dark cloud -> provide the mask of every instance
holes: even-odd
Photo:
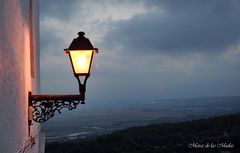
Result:
[[[76,2],[78,2],[78,0],[69,0],[71,1],[65,0],[41,0],[39,1],[40,9],[40,23],[42,22],[42,26],[40,25],[40,39],[40,55],[42,55],[50,52],[54,54],[59,52],[59,50],[61,51],[65,48],[61,48],[62,46],[60,48],[59,44],[65,44],[64,39],[61,37],[57,35],[56,31],[50,31],[53,30],[52,28],[44,27],[45,25],[44,24],[49,21],[45,21],[45,23],[43,23],[43,21],[49,17],[54,18],[56,18],[63,22],[70,19],[71,14],[72,16],[72,11],[75,6]],[[51,51],[48,50],[50,46],[55,46],[55,50],[51,50]]]
[[[60,37],[55,34],[57,33],[52,32],[51,29],[43,28],[39,30],[41,31],[40,34],[40,38],[41,36],[40,43],[40,47],[41,51],[40,53],[41,55],[46,53],[49,52],[48,47],[52,45],[54,45],[56,49],[57,50],[52,50],[51,53],[53,53],[57,52],[57,51],[59,44],[63,44],[64,41],[63,38]],[[63,48],[62,49],[63,51]]]
[[[86,35],[100,51],[96,56],[93,71],[87,85],[87,99],[96,101],[107,100],[116,100],[137,99],[146,100],[153,99],[201,96],[220,96],[239,95],[240,88],[239,83],[240,74],[238,69],[240,64],[239,58],[240,54],[239,49],[240,35],[239,29],[240,25],[240,1],[212,0],[144,0],[133,1],[137,3],[144,3],[144,6],[139,10],[131,15],[122,13],[116,6],[120,6],[124,2],[124,5],[129,6],[132,2],[117,0],[110,3],[104,1],[104,5],[98,5],[103,3],[102,1],[94,0],[90,1],[64,0],[40,0],[40,7],[41,23],[40,27],[41,49],[41,79],[42,91],[46,93],[73,93],[78,91],[76,80],[73,76],[71,67],[68,57],[63,53],[63,49],[69,45],[75,35],[69,36],[72,29],[80,27],[87,28]],[[83,11],[79,9],[75,11],[77,7],[86,8],[86,6],[92,6],[91,10]],[[81,22],[77,22],[72,16],[82,18]],[[126,12],[131,12],[132,8],[126,6]],[[111,11],[102,11],[106,6]],[[133,56],[140,53],[145,56]],[[197,52],[205,54],[189,54]],[[86,21],[83,26],[82,20]],[[212,57],[209,53],[216,55]],[[95,42],[91,40],[95,37]],[[158,54],[158,53],[163,53],[168,55]]]
[[[78,0],[41,0],[39,1],[40,5],[40,20],[45,17],[48,16],[59,18],[61,18],[61,20],[68,20],[71,15],[72,11],[74,11],[74,9],[73,9],[77,1],[80,1]]]
[[[153,5],[159,9],[159,11],[152,11],[143,15],[136,16],[130,20],[114,22],[113,30],[108,33],[104,39],[106,43],[105,45],[113,48],[117,46],[124,48],[123,50],[135,53],[140,52],[158,52],[171,53],[196,52],[201,52],[216,53],[240,41],[240,33],[239,29],[240,25],[240,20],[239,16],[240,12],[240,1],[196,1],[183,1],[150,1],[148,5]]]

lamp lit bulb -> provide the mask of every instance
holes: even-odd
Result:
[[[86,65],[86,59],[83,57],[79,57],[77,60],[77,62],[78,66],[83,67]]]

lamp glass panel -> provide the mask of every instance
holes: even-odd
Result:
[[[75,51],[70,51],[70,54],[74,70],[75,73],[78,74],[88,74],[90,69],[91,63],[91,59],[94,51],[92,50],[73,50]]]

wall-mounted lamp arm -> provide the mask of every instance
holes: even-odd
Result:
[[[60,113],[61,113],[61,109],[66,108],[70,109],[71,110],[76,108],[78,104],[85,104],[85,100],[86,84],[87,80],[90,75],[90,71],[93,59],[94,53],[98,53],[98,49],[93,47],[89,39],[84,36],[85,33],[81,31],[81,32],[78,33],[79,36],[73,40],[71,44],[68,49],[64,49],[67,54],[69,54],[69,56],[71,63],[72,68],[74,75],[77,79],[79,86],[79,95],[35,95],[30,92],[29,93],[28,97],[29,105],[29,128],[31,125],[33,120],[39,123],[45,122],[54,116],[56,111]],[[80,77],[84,79],[82,81],[81,83]]]
[[[44,122],[48,120],[54,116],[56,111],[58,111],[58,113],[61,113],[61,109],[63,108],[67,108],[70,110],[75,109],[79,103],[83,104],[85,97],[83,92],[80,93],[80,95],[33,95],[30,91],[29,93],[29,105],[31,109],[32,107],[32,120],[36,121],[36,122],[40,123]]]

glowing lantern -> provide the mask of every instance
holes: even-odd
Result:
[[[73,71],[75,76],[77,77],[81,76],[85,76],[87,77],[90,75],[90,71],[93,59],[94,53],[97,53],[98,49],[94,48],[89,40],[85,37],[84,36],[85,33],[84,32],[80,32],[78,33],[79,37],[74,39],[68,49],[65,49],[65,52],[68,53],[71,61]]]
[[[79,86],[79,91],[83,98],[82,102],[80,103],[84,104],[85,95],[86,87],[86,82],[88,78],[90,75],[90,70],[92,65],[94,53],[98,53],[98,49],[93,47],[89,39],[84,36],[85,33],[83,32],[79,32],[78,34],[79,36],[73,40],[71,44],[68,49],[65,49],[65,52],[69,54],[70,59],[74,75],[77,78]],[[81,83],[80,77],[83,76],[84,78],[84,79]]]

